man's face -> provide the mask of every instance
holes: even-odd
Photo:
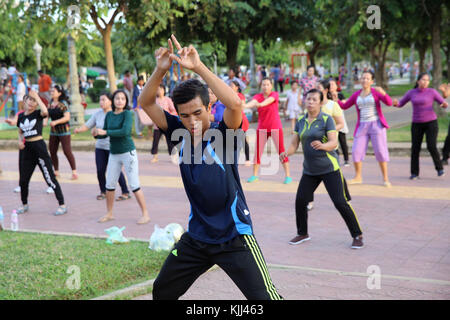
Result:
[[[210,105],[207,107],[204,106],[200,97],[198,96],[192,100],[186,103],[182,104],[178,104],[178,113],[180,117],[181,121],[185,128],[187,128],[192,136],[203,136],[203,134],[210,126],[210,122],[209,118],[211,111]]]

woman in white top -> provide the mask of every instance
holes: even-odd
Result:
[[[285,101],[284,110],[286,110],[287,116],[291,123],[291,131],[294,132],[295,126],[296,121],[299,116],[301,108],[300,107],[298,103],[299,86],[298,85],[297,81],[293,80],[292,82],[291,80],[291,90],[287,91],[287,100]]]

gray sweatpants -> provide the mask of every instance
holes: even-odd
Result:
[[[123,166],[127,177],[129,186],[133,192],[140,190],[139,171],[138,160],[136,150],[133,150],[128,152],[120,154],[110,154],[108,161],[106,173],[106,190],[110,191],[114,191],[118,181],[122,168]]]

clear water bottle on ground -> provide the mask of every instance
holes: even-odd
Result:
[[[0,205],[0,231],[4,230],[3,229],[4,219],[4,215],[2,207]]]
[[[18,231],[19,227],[18,214],[17,216],[16,210],[13,210],[12,214],[11,215],[11,230],[14,231]]]

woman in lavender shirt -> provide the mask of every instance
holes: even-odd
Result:
[[[419,173],[419,156],[424,133],[426,136],[427,148],[432,157],[438,176],[443,176],[444,172],[437,146],[438,126],[437,117],[433,109],[433,102],[437,101],[443,109],[448,107],[448,103],[444,100],[436,90],[432,88],[428,88],[430,80],[428,73],[420,73],[414,89],[408,91],[400,101],[396,99],[392,102],[395,107],[403,107],[407,102],[411,101],[413,108],[413,116],[411,130],[412,139],[411,156],[411,174],[410,179],[414,180],[418,179]]]

